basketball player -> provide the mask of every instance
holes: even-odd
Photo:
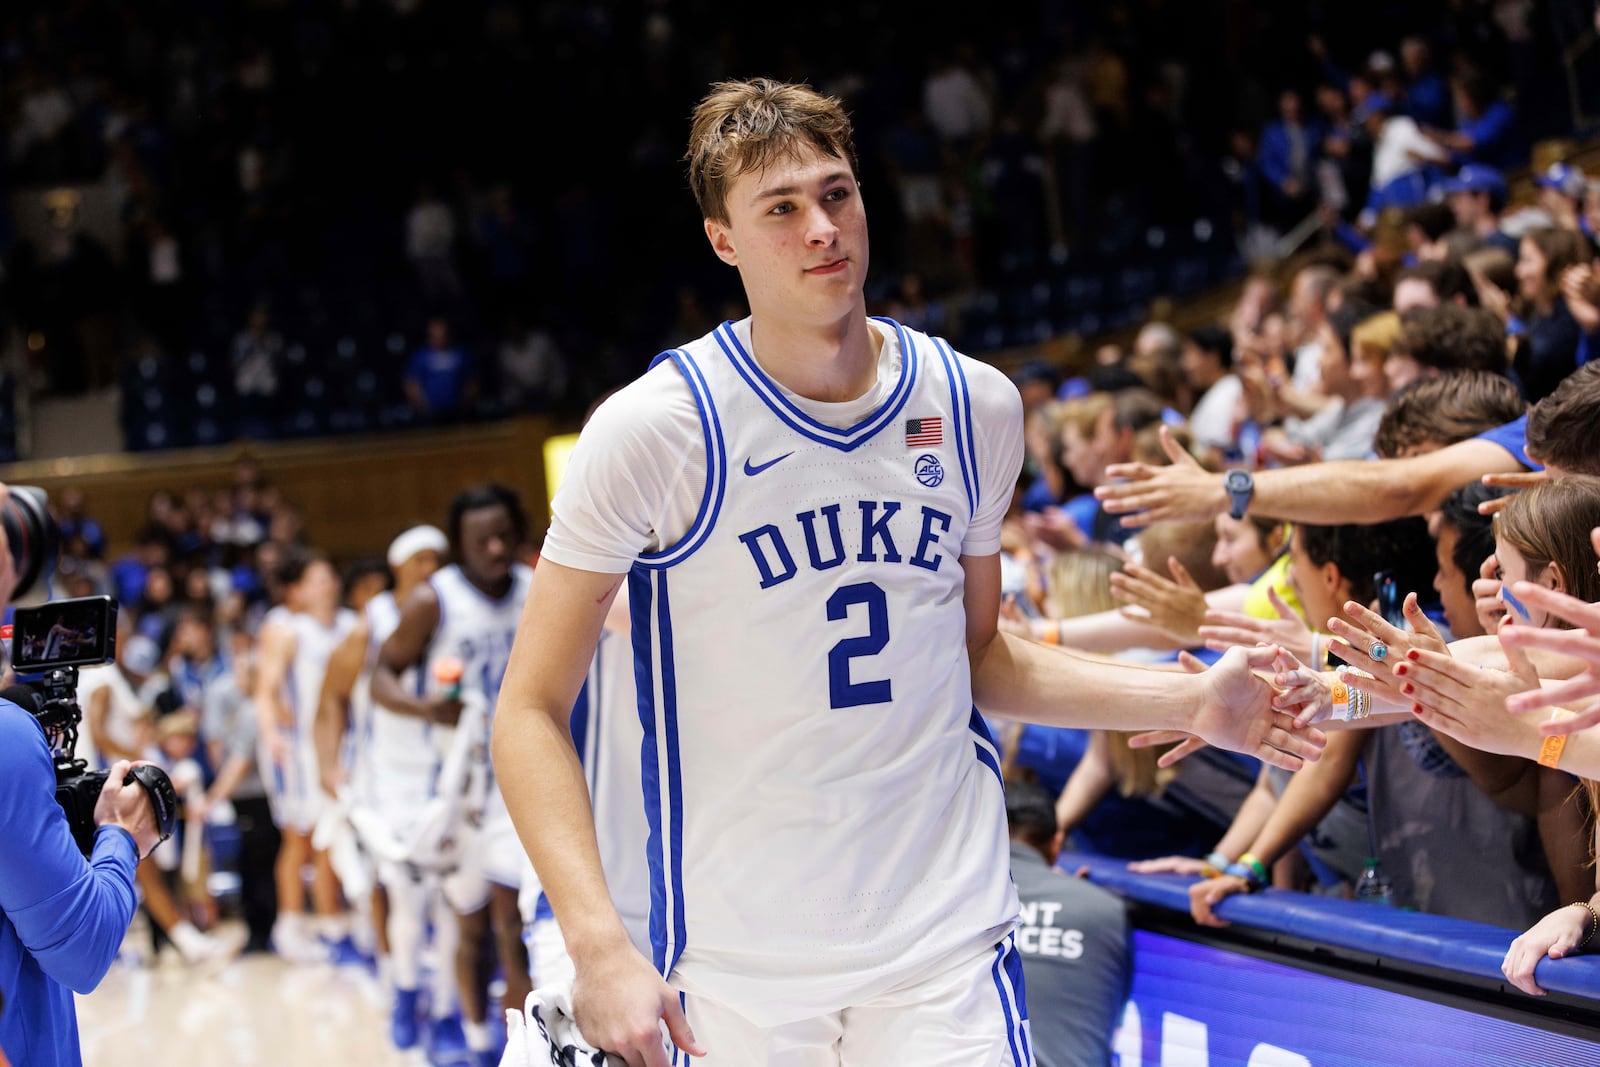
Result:
[[[501,486],[487,485],[464,490],[451,501],[448,530],[453,561],[420,585],[405,599],[395,629],[381,646],[373,675],[373,697],[392,712],[443,727],[455,727],[462,703],[435,679],[432,665],[443,657],[458,660],[462,669],[461,684],[484,694],[491,717],[533,571],[514,559],[527,534],[527,520],[516,494]],[[505,1004],[522,1005],[531,989],[517,897],[524,857],[498,789],[490,786],[480,826],[472,834],[472,870],[456,873],[444,887],[461,921],[456,965],[467,1046],[485,1063],[497,1063],[486,1021],[486,976],[480,974],[479,957],[491,930],[506,982]],[[416,670],[411,693],[400,684],[401,673]]]
[[[292,550],[285,554],[276,574],[285,602],[263,618],[255,693],[265,781],[282,841],[275,868],[280,908],[272,939],[278,952],[293,961],[327,959],[330,948],[344,942],[347,932],[339,901],[340,890],[326,852],[313,850],[311,838],[326,799],[321,787],[313,732],[323,677],[331,653],[357,621],[354,613],[339,606],[340,584],[328,559],[314,552]],[[304,896],[300,873],[308,859],[314,863],[312,893],[322,945],[318,944],[304,924]]]
[[[1270,688],[1250,671],[1271,657],[1237,650],[1198,677],[1093,661],[999,634],[999,525],[1015,486],[1023,451],[1020,396],[999,371],[864,310],[869,247],[849,123],[839,103],[802,87],[760,81],[719,84],[695,111],[689,172],[714,254],[739,270],[752,315],[668,354],[598,410],[571,457],[507,674],[493,743],[498,778],[577,966],[573,1002],[584,1036],[636,1066],[666,1067],[657,1027],[664,1018],[677,1048],[714,1065],[928,1065],[1030,1063],[1020,966],[1010,935],[1017,917],[998,759],[977,712],[1085,727],[1175,726],[1293,768],[1321,744],[1270,709]],[[650,825],[652,962],[633,947],[605,888],[585,782],[567,724],[607,610],[628,574]]]
[[[571,718],[572,742],[581,759],[593,814],[604,877],[613,903],[633,944],[642,952],[650,951],[649,916],[648,824],[641,796],[640,747],[642,738],[630,646],[625,590],[614,601]],[[571,985],[572,965],[562,935],[530,864],[525,870],[520,900],[528,939],[533,981],[540,987]]]
[[[397,536],[388,548],[384,577],[394,588],[381,588],[361,598],[357,581],[351,581],[350,606],[359,612],[356,624],[330,658],[320,695],[316,731],[319,766],[324,792],[341,797],[350,810],[361,809],[381,818],[384,808],[374,795],[380,770],[374,758],[377,713],[370,692],[370,678],[377,651],[399,620],[398,598],[404,597],[437,570],[447,546],[445,535],[433,526],[416,526]],[[388,902],[380,880],[374,882],[370,851],[363,851],[367,882],[373,886],[366,905],[357,904],[363,921],[372,923],[371,936],[378,954],[380,977],[387,980],[390,958]],[[411,980],[400,985],[415,998],[421,934],[427,918],[419,909],[395,924],[417,932],[414,944],[403,935],[409,957],[400,970]],[[417,793],[427,795],[426,781],[417,784]],[[407,1015],[415,1026],[415,1003]],[[350,881],[340,869],[341,881]]]

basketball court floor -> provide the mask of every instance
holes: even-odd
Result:
[[[217,1067],[223,1065],[360,1064],[364,1067],[424,1067],[428,1061],[420,1051],[399,1052],[388,1043],[388,1009],[377,979],[364,968],[329,964],[293,965],[274,955],[255,954],[208,966],[187,966],[167,951],[158,962],[136,965],[119,959],[94,993],[76,998],[84,1063],[151,1062],[166,1067]]]

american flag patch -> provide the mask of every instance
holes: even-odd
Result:
[[[907,419],[905,426],[905,439],[907,447],[927,447],[942,444],[942,417]]]

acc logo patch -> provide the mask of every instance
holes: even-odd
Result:
[[[945,478],[945,471],[939,459],[932,454],[921,454],[914,462],[914,472],[919,483],[926,487],[933,488],[939,486]]]

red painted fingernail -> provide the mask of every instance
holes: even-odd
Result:
[[[1394,668],[1394,673],[1398,676],[1404,676],[1408,673],[1408,669],[1407,665],[1402,663],[1398,665]]]
[[[1413,649],[1407,652],[1407,658],[1413,661],[1416,661],[1420,659],[1420,651]]]
[[[1417,714],[1421,714],[1423,710],[1422,706],[1418,703],[1414,703],[1411,709],[1413,713]]]
[[[1410,682],[1402,684],[1401,688],[1401,692],[1406,695],[1410,695],[1414,692],[1414,688]]]

